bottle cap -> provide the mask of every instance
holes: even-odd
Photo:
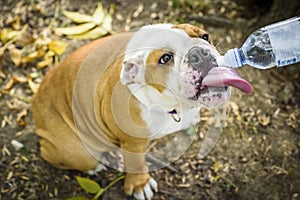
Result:
[[[242,66],[243,65],[241,59],[241,57],[237,48],[232,49],[228,50],[224,57],[225,63],[229,66],[233,68],[237,68]]]
[[[233,49],[231,49],[227,51],[227,52],[224,56],[220,56],[216,58],[217,65],[220,66],[226,66],[234,68],[237,68],[242,66],[242,62],[237,48]]]
[[[216,59],[217,65],[223,67],[228,65],[225,63],[225,59],[224,58],[226,57],[222,56],[218,56],[220,57],[216,57]]]

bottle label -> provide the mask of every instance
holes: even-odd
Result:
[[[271,25],[265,27],[269,36],[272,48],[275,55],[276,63],[278,67],[289,65],[296,63],[300,61],[300,19],[299,17],[295,17],[288,20]]]

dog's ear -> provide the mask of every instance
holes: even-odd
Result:
[[[141,71],[143,65],[143,61],[140,55],[132,55],[132,56],[123,61],[122,68],[120,76],[121,82],[124,85],[128,85],[126,84],[134,83],[138,82],[141,77],[139,77],[139,75],[141,72]]]
[[[171,27],[174,28],[181,29],[183,30],[191,37],[197,38],[201,38],[207,41],[212,45],[212,43],[209,37],[209,34],[205,31],[199,27],[188,24],[181,24],[179,25],[175,25]]]

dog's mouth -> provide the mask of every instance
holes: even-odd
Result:
[[[202,80],[200,90],[204,87],[224,87],[231,86],[236,88],[247,94],[251,94],[253,89],[250,83],[247,81],[241,78],[235,70],[230,68],[222,67],[213,67],[208,73]]]
[[[230,68],[222,67],[218,67],[214,67],[213,66],[203,78],[202,74],[198,70],[191,68],[188,70],[187,74],[190,74],[186,78],[187,83],[189,83],[191,87],[187,95],[189,99],[194,100],[198,100],[201,96],[213,91],[213,92],[220,91],[227,92],[229,85],[236,88],[249,95],[253,91],[251,84],[247,81],[241,78],[235,70]]]
[[[189,75],[187,79],[187,81],[190,85],[192,89],[192,90],[189,91],[189,99],[194,100],[198,100],[198,99],[201,95],[209,93],[211,91],[216,91],[218,90],[227,91],[229,86],[235,87],[236,88],[247,94],[251,94],[251,93],[253,89],[250,83],[239,76],[237,72],[233,69],[228,68],[224,67],[212,67],[208,72],[206,76],[201,76],[201,73],[194,69],[190,68],[188,73]]]
[[[224,67],[219,67],[216,63],[216,57],[219,54],[211,48],[207,47],[195,46],[190,49],[186,55],[186,64],[187,68],[184,70],[183,77],[184,82],[182,88],[186,97],[191,100],[197,100],[204,96],[210,96],[216,93],[225,93],[228,89],[229,85],[235,87],[248,94],[252,93],[252,87],[250,83],[240,77],[237,72],[233,69]]]

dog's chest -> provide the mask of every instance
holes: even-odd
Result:
[[[176,114],[171,114],[162,109],[161,110],[159,106],[156,107],[154,106],[150,109],[143,105],[141,105],[141,108],[142,112],[141,112],[143,120],[145,121],[149,130],[151,134],[151,139],[156,139],[164,136],[178,131],[187,129],[192,126],[197,124],[200,120],[200,108],[186,109],[182,109],[182,111]]]

